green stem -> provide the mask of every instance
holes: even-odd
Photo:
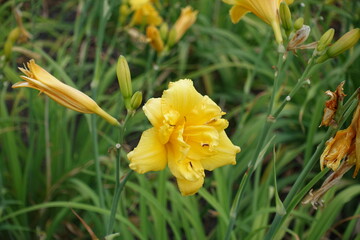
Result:
[[[128,112],[123,123],[121,124],[119,134],[119,141],[116,147],[118,150],[118,160],[116,161],[115,176],[115,190],[111,208],[111,211],[108,224],[107,231],[107,235],[111,234],[113,230],[114,223],[117,210],[119,203],[120,195],[124,186],[128,179],[131,175],[133,171],[131,171],[126,175],[122,181],[120,181],[120,177],[121,177],[120,173],[121,159],[121,154],[123,150],[122,144],[124,143],[124,139],[125,135],[126,125],[132,114]]]
[[[284,205],[286,209],[286,214],[282,216],[278,214],[276,214],[275,218],[272,223],[268,233],[265,237],[265,240],[273,239],[279,229],[281,225],[287,217],[295,207],[301,200],[304,195],[304,191],[302,191],[295,197],[296,194],[303,185],[306,178],[312,169],[318,161],[319,158],[325,146],[325,142],[338,131],[338,130],[354,110],[357,105],[357,100],[353,101],[356,95],[354,94],[344,106],[349,106],[348,109],[343,108],[345,112],[336,129],[332,128],[329,128],[325,136],[317,148],[311,159],[307,163],[289,192],[284,202]]]
[[[283,109],[286,105],[297,92],[305,83],[310,71],[314,65],[314,56],[310,58],[310,59],[302,75],[293,89],[283,101],[278,109],[277,108],[274,112],[273,107],[274,109],[276,95],[278,91],[280,78],[282,74],[283,69],[284,59],[281,53],[278,60],[277,71],[275,74],[273,91],[271,96],[270,103],[268,111],[268,116],[259,136],[257,146],[254,154],[252,159],[249,164],[248,175],[244,175],[242,182],[244,181],[244,187],[239,187],[236,197],[233,202],[232,206],[238,206],[236,208],[232,207],[232,211],[237,211],[235,212],[230,212],[230,222],[227,231],[225,239],[229,240],[233,227],[234,227],[236,218],[239,208],[243,190],[247,184],[249,177],[251,177],[256,168],[254,167],[254,163],[258,161],[259,156],[262,151],[271,129],[271,127],[276,120]]]

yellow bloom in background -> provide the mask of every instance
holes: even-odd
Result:
[[[272,26],[275,36],[276,40],[279,44],[283,42],[280,27],[279,11],[280,3],[284,0],[223,0],[226,4],[234,5],[230,10],[230,16],[233,23],[239,22],[243,16],[249,12],[251,12],[257,16],[261,19],[266,23]],[[293,0],[286,0],[285,2],[290,5],[293,1]]]
[[[30,60],[24,68],[18,68],[27,76],[21,76],[21,78],[26,81],[16,83],[12,87],[14,88],[27,87],[39,90],[40,93],[44,93],[52,99],[62,105],[70,109],[83,113],[94,113],[100,116],[106,120],[110,123],[114,125],[120,125],[118,121],[98,106],[97,103],[88,96],[82,92],[63,83],[53,76],[40,66],[36,64],[34,60]]]
[[[149,0],[130,0],[130,3],[131,7],[135,12],[133,16],[131,24],[139,24],[154,25],[156,26],[161,24],[163,20],[162,19],[157,11]]]
[[[171,172],[176,178],[178,186],[182,195],[191,195],[196,193],[203,184],[205,175],[204,170],[212,170],[218,167],[230,164],[236,164],[235,158],[236,154],[240,152],[240,147],[233,145],[224,130],[228,125],[227,120],[221,118],[225,113],[207,96],[203,96],[196,91],[190,79],[184,79],[176,82],[170,82],[168,90],[164,91],[161,98],[152,98],[144,105],[143,109],[146,115],[153,127],[143,132],[139,144],[133,151],[128,154],[128,158],[130,161],[130,168],[140,173],[162,170],[168,165]]]
[[[175,42],[179,41],[185,33],[195,22],[197,18],[198,11],[194,11],[190,6],[188,6],[182,9],[180,17],[178,18],[173,27],[175,30],[176,35]]]
[[[146,31],[146,35],[149,41],[151,46],[158,52],[159,52],[163,51],[164,47],[164,44],[159,31],[154,25],[151,25],[147,27]]]

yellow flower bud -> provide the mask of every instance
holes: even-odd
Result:
[[[318,51],[323,51],[326,47],[330,45],[334,35],[335,31],[332,27],[331,29],[330,29],[326,32],[323,34],[318,43],[317,50]]]
[[[329,48],[327,52],[327,55],[332,58],[337,56],[347,50],[351,48],[359,41],[360,37],[360,29],[358,28],[357,28],[350,31],[345,34],[330,47]]]
[[[130,106],[132,110],[135,110],[141,105],[142,101],[142,92],[140,91],[136,91],[138,92],[135,92],[130,101]]]
[[[120,88],[120,90],[122,94],[125,101],[130,100],[130,99],[132,96],[132,87],[130,71],[128,64],[124,56],[121,55],[118,60],[116,69],[118,81]]]
[[[176,38],[177,38],[176,36],[177,34],[175,29],[173,28],[172,28],[169,33],[167,44],[168,47],[172,47],[176,42]]]
[[[185,33],[195,22],[197,17],[198,11],[193,11],[193,10],[190,6],[186,6],[188,7],[182,9],[181,14],[177,21],[175,23],[173,27],[176,31],[176,42],[180,40],[181,38]]]
[[[150,44],[158,53],[163,51],[164,47],[164,44],[161,38],[159,31],[155,26],[151,25],[147,27],[146,32],[147,37],[150,42]]]
[[[296,31],[302,28],[304,23],[304,18],[301,17],[297,19],[294,23],[294,28]]]
[[[285,30],[287,35],[289,35],[289,34],[292,29],[292,24],[291,13],[289,8],[286,2],[281,2],[280,7],[280,16],[282,25]]]

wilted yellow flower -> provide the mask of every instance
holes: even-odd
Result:
[[[354,165],[356,166],[353,177],[356,176],[360,168],[360,104],[358,104],[357,108],[354,113],[352,121],[349,127],[343,130],[338,131],[334,137],[327,141],[325,149],[320,158],[320,162],[321,170],[325,165],[335,171],[339,166],[342,159],[347,158],[347,163]]]
[[[144,105],[143,109],[153,127],[143,132],[139,144],[133,151],[128,154],[128,158],[130,161],[130,168],[140,173],[145,173],[149,171],[156,171],[164,169],[167,165],[174,176],[176,177],[178,186],[182,195],[191,195],[196,193],[203,184],[205,175],[204,170],[212,170],[218,167],[229,164],[236,164],[235,159],[236,153],[240,152],[240,148],[233,145],[224,130],[228,125],[228,121],[220,117],[225,114],[208,96],[203,96],[196,91],[191,80],[187,79],[183,79],[176,82],[170,82],[168,90],[164,91],[161,98],[152,98]]]
[[[343,86],[345,82],[341,82],[338,86],[336,90],[333,92],[329,90],[324,93],[330,97],[330,98],[325,104],[324,112],[322,120],[320,126],[329,126],[335,123],[334,119],[339,103],[343,101],[344,97],[346,96],[343,91]]]
[[[97,105],[95,101],[82,92],[63,83],[53,76],[40,66],[36,64],[34,60],[30,60],[24,68],[18,68],[27,76],[21,76],[21,78],[26,81],[16,83],[12,87],[14,88],[27,87],[39,90],[40,93],[44,93],[52,99],[62,105],[70,109],[83,113],[93,113],[97,114],[102,117],[109,122],[114,125],[119,125],[118,121],[107,113]]]
[[[164,48],[164,44],[159,31],[155,26],[151,25],[149,26],[148,26],[146,30],[146,34],[151,46],[158,52],[162,52]]]
[[[150,0],[130,0],[130,4],[132,8],[135,12],[132,19],[132,24],[141,24],[154,25],[156,26],[161,24],[162,23],[162,19],[159,15],[159,14],[152,4]]]
[[[234,5],[230,11],[230,16],[233,23],[239,22],[242,17],[249,12],[251,12],[268,24],[272,26],[275,36],[277,42],[280,43],[283,41],[280,28],[279,12],[279,8],[280,4],[283,0],[223,0],[226,4]],[[288,4],[290,4],[294,1],[290,0],[284,1]]]
[[[179,41],[185,33],[195,22],[197,18],[198,11],[194,11],[190,6],[188,6],[182,9],[180,17],[178,18],[173,27],[175,30],[176,35],[175,42]]]

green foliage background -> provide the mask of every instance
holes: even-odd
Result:
[[[104,237],[114,189],[114,170],[115,154],[113,150],[119,133],[103,120],[66,109],[33,90],[25,89],[12,90],[11,85],[20,80],[18,67],[31,58],[62,81],[81,90],[94,98],[102,108],[118,118],[123,119],[125,112],[116,77],[116,61],[120,54],[128,59],[132,75],[134,89],[143,91],[145,100],[160,96],[168,82],[190,77],[200,93],[208,95],[228,113],[224,116],[231,122],[226,134],[243,150],[237,156],[237,165],[222,167],[206,174],[204,187],[193,197],[181,197],[173,178],[168,170],[141,175],[134,173],[127,182],[121,197],[114,230],[121,233],[120,239],[223,239],[229,223],[231,206],[242,178],[255,151],[256,141],[267,114],[267,108],[273,86],[274,69],[278,56],[271,28],[256,17],[250,14],[237,24],[232,24],[228,15],[230,6],[218,0],[177,1],[173,0],[158,1],[160,15],[170,24],[175,22],[182,8],[188,5],[199,11],[197,22],[167,56],[159,57],[148,45],[129,35],[126,27],[119,22],[119,8],[121,1],[108,0],[28,1],[0,1],[0,68],[0,239],[89,239],[90,235],[71,209],[75,210],[100,239]],[[277,192],[282,201],[325,135],[325,127],[319,128],[326,96],[323,91],[334,90],[341,81],[346,81],[345,92],[350,96],[360,85],[360,46],[356,47],[336,58],[315,67],[311,73],[310,84],[300,90],[288,104],[272,128],[264,158],[245,188],[231,239],[263,239],[280,205],[274,200]],[[352,170],[341,182],[325,195],[324,207],[314,211],[311,206],[299,204],[286,219],[275,239],[360,239],[359,218],[360,214],[359,197],[360,191],[359,178],[351,178]],[[336,29],[336,39],[352,28],[360,26],[360,1],[323,1],[296,1],[291,7],[293,19],[303,16],[311,31],[307,44],[318,40],[330,26]],[[281,87],[276,99],[283,100],[300,77],[313,51],[301,50],[295,54],[290,52],[281,77]],[[15,45],[10,59],[6,62],[2,48],[9,33],[16,25],[13,9],[20,4],[25,27],[33,36],[29,42]],[[138,142],[141,132],[151,126],[140,109],[127,125],[125,151],[130,151]],[[93,141],[97,142],[105,192],[103,205],[97,191]],[[129,170],[125,154],[122,159],[121,174],[126,174]],[[304,183],[308,183],[320,170],[317,164]],[[145,32],[144,26],[136,26],[140,34]],[[274,158],[276,162],[275,173],[272,168]],[[319,187],[325,176],[314,186]],[[273,188],[276,177],[277,188]],[[98,134],[91,134],[96,129]]]

